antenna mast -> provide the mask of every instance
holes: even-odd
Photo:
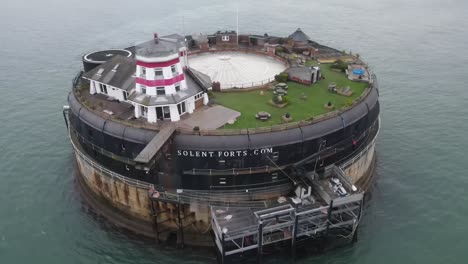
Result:
[[[239,43],[239,4],[237,3],[236,19],[236,25],[237,41],[237,46]]]

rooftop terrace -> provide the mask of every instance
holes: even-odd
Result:
[[[319,65],[317,61],[307,61],[306,66],[320,66],[322,73],[325,78],[310,86],[303,85],[293,82],[286,82],[289,88],[286,96],[288,103],[284,108],[279,108],[269,103],[273,96],[273,91],[270,89],[249,91],[245,92],[214,92],[212,98],[215,103],[228,107],[241,113],[241,115],[234,124],[223,126],[227,129],[240,129],[272,126],[287,123],[283,120],[282,116],[289,112],[292,119],[288,122],[295,122],[303,120],[308,120],[353,104],[354,101],[361,97],[366,89],[370,85],[367,83],[350,81],[347,77],[345,73],[336,71],[331,68],[331,64],[323,64]],[[334,83],[339,88],[349,87],[352,92],[352,96],[346,96],[334,93],[328,91],[328,84]],[[270,113],[271,118],[265,121],[261,121],[254,116],[261,111]],[[328,102],[332,103],[334,107],[326,108],[325,106]]]
[[[319,65],[325,78],[310,86],[303,85],[292,82],[287,82],[289,88],[287,98],[289,104],[282,108],[278,108],[269,103],[273,96],[273,91],[267,88],[259,90],[232,92],[214,92],[211,96],[215,106],[222,106],[232,109],[235,115],[224,116],[226,123],[230,123],[233,118],[237,117],[237,121],[232,124],[209,126],[203,125],[206,118],[199,118],[213,115],[209,113],[212,107],[206,106],[197,110],[191,115],[183,116],[181,121],[175,123],[177,131],[184,133],[195,133],[192,127],[197,126],[201,129],[195,134],[212,135],[229,135],[247,133],[251,134],[282,130],[299,126],[297,122],[314,123],[345,110],[367,94],[369,83],[349,81],[345,73],[335,71],[331,68],[331,64],[320,64],[316,61],[308,61],[305,65],[310,66]],[[75,87],[75,93],[78,99],[84,106],[100,116],[122,123],[136,127],[158,130],[167,125],[168,121],[151,124],[142,118],[135,119],[133,113],[133,107],[129,104],[123,102],[109,101],[105,95],[89,95],[89,85],[83,82],[78,82]],[[338,88],[347,87],[353,92],[350,97],[327,91],[329,83],[334,83]],[[271,118],[265,121],[258,120],[255,115],[262,111],[270,114]],[[291,120],[285,121],[282,116],[288,112],[291,116]],[[329,108],[324,106],[330,101],[335,107]]]

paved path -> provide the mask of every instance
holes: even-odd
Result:
[[[196,111],[184,120],[180,121],[184,126],[188,127],[192,127],[198,126],[201,130],[210,129],[216,129],[221,127],[227,123],[231,120],[237,119],[241,114],[241,113],[233,110],[223,106],[217,105],[215,106],[209,107],[196,110]]]

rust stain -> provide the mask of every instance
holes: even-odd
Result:
[[[136,189],[136,198],[138,206],[141,207],[141,204],[140,199],[138,189]]]
[[[109,185],[106,181],[104,184],[104,192],[108,194],[112,197],[112,193],[110,191]]]
[[[120,200],[118,188],[116,182],[115,180],[113,184],[115,192],[118,200],[119,198]]]
[[[102,182],[99,175],[95,172],[93,172],[94,178],[97,186],[100,190],[102,187]]]
[[[128,206],[129,203],[129,189],[128,185],[124,184],[124,193],[125,201]]]

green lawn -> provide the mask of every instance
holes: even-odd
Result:
[[[214,93],[214,101],[219,104],[241,112],[241,115],[234,125],[226,125],[225,128],[233,129],[240,128],[251,128],[275,125],[283,123],[282,116],[289,111],[294,121],[298,121],[308,119],[325,113],[329,111],[323,107],[329,100],[335,105],[335,109],[340,108],[360,96],[369,84],[349,81],[344,73],[336,72],[330,69],[331,64],[321,64],[322,75],[326,78],[310,86],[303,85],[292,82],[288,82],[289,89],[287,97],[290,103],[284,108],[277,108],[267,102],[272,99],[273,95],[272,91],[264,91],[264,95],[260,95],[260,91],[240,92],[223,93],[219,92]],[[353,93],[352,97],[348,97],[328,92],[327,88],[329,83],[336,83],[338,87],[350,86]],[[265,111],[271,114],[271,119],[267,121],[260,121],[255,118],[255,114],[260,111]],[[310,61],[306,65],[315,65],[316,61]],[[301,99],[302,94],[307,96],[306,100]]]

